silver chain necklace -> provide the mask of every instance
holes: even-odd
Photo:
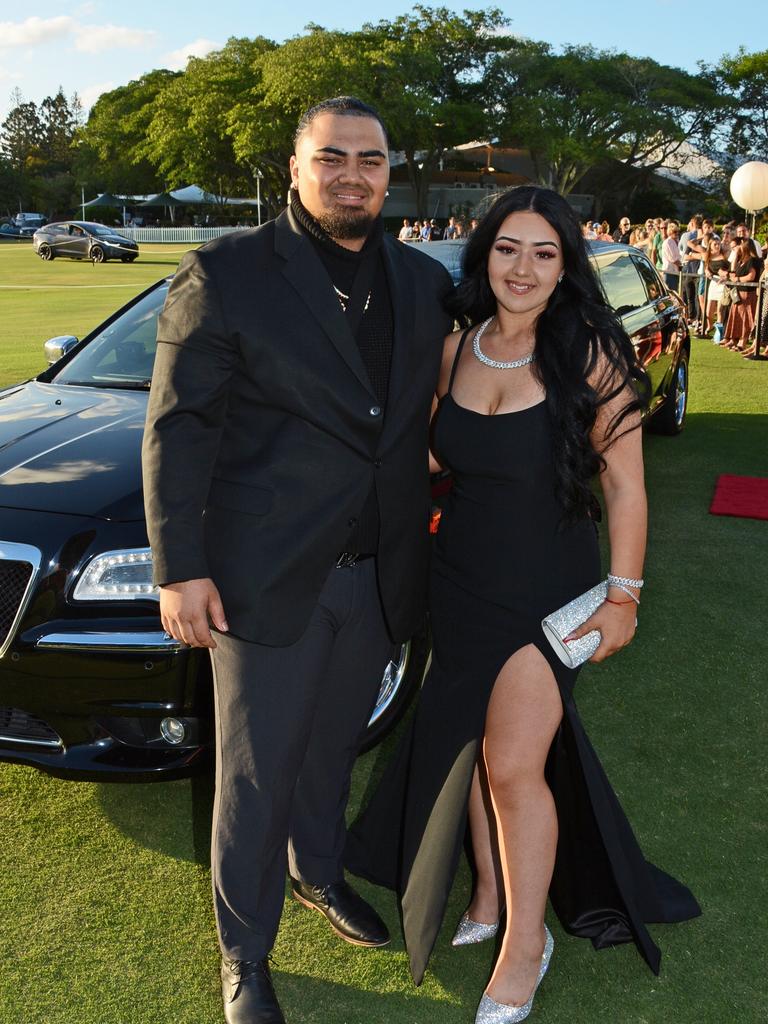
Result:
[[[484,354],[480,347],[480,339],[487,328],[494,318],[490,317],[482,324],[475,334],[473,341],[473,353],[479,361],[490,367],[500,369],[511,369],[523,367],[532,363],[536,358],[535,351],[524,357],[510,361],[498,361],[491,358]]]
[[[346,294],[333,284],[334,290],[339,300],[342,311],[346,312],[347,306],[351,296]],[[363,314],[368,310],[371,298],[371,293],[369,290],[363,310]]]

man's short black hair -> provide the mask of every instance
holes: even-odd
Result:
[[[339,96],[323,100],[308,109],[299,120],[294,137],[294,148],[298,143],[299,139],[319,115],[327,113],[343,116],[367,117],[375,119],[381,127],[387,144],[389,146],[389,139],[386,127],[380,115],[373,107],[356,97],[350,96]]]

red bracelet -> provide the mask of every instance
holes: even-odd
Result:
[[[610,603],[614,605],[619,605],[634,604],[635,602],[631,600],[617,601],[610,599],[606,598],[605,601],[606,603]]]

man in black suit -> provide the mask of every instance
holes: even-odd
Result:
[[[217,783],[212,844],[212,875],[228,1024],[283,1024],[266,962],[279,925],[287,866],[296,899],[323,914],[342,939],[376,947],[389,941],[385,923],[344,881],[341,858],[345,839],[344,815],[353,761],[393,648],[418,630],[424,613],[430,503],[427,469],[428,420],[445,336],[451,325],[440,301],[451,285],[447,273],[432,259],[384,234],[380,216],[389,177],[387,134],[377,112],[351,97],[321,102],[302,118],[296,136],[289,207],[271,224],[223,237],[184,257],[170,289],[160,325],[144,448],[146,509],[164,628],[180,641],[212,649],[216,708]]]

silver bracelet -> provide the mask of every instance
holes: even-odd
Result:
[[[636,579],[619,576],[608,573],[607,578],[608,585],[622,585],[638,589],[642,589],[644,585],[644,579]]]
[[[629,596],[638,606],[640,602],[638,597],[635,596],[630,589],[622,584],[623,583],[610,582],[610,576],[609,579],[609,586],[619,589]]]

